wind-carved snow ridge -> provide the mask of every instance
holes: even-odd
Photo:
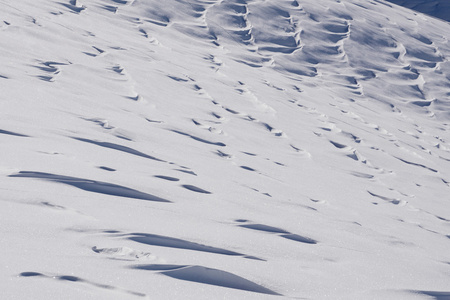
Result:
[[[13,1],[1,0],[0,19],[0,222],[2,246],[0,281],[9,283],[2,288],[1,299],[106,299],[141,298],[164,299],[273,299],[278,298],[339,299],[442,299],[449,295],[450,94],[450,26],[439,13],[447,8],[441,0],[386,1],[382,0],[84,0]],[[436,19],[393,3],[425,10]]]

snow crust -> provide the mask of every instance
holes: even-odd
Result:
[[[0,287],[2,299],[444,299],[450,298],[450,23],[380,0],[107,0],[63,1],[0,0]]]

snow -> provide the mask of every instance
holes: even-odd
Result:
[[[388,0],[389,2],[409,8],[428,15],[434,17],[444,20],[448,22],[450,21],[450,2],[443,0],[432,0],[428,1],[420,0]]]
[[[3,299],[447,299],[450,295],[450,42],[450,24],[435,14],[436,18],[385,1],[279,0],[147,0],[23,1],[0,0],[0,181],[0,286]]]

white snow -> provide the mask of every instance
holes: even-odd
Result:
[[[0,0],[0,299],[449,299],[450,287],[450,24],[435,13],[436,18],[381,0],[105,0],[63,1]]]

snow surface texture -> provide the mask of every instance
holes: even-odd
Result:
[[[2,299],[304,299],[450,299],[450,24],[444,21],[383,1],[357,0],[340,1],[324,0],[102,0],[68,1],[0,0],[0,231],[0,287]]]
[[[446,0],[387,0],[390,2],[416,10],[416,11],[424,13],[434,17],[442,19],[446,21],[450,22],[450,2]]]

